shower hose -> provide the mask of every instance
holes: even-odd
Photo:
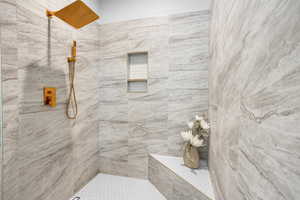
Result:
[[[74,85],[75,73],[75,62],[69,62],[69,84],[70,89],[68,98],[67,103],[66,114],[69,119],[76,119],[78,112],[78,108],[75,91]],[[70,110],[71,108],[72,112],[70,114]]]

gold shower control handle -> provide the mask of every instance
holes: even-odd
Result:
[[[46,87],[44,89],[44,105],[48,105],[52,107],[56,107],[56,88],[52,88]]]

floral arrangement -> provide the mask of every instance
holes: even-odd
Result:
[[[192,169],[195,169],[200,167],[200,157],[199,153],[198,148],[206,146],[206,142],[209,135],[209,129],[210,127],[207,121],[202,117],[196,116],[194,121],[188,123],[189,130],[181,132],[181,135],[186,144],[184,149],[183,156],[184,165]]]
[[[186,131],[181,132],[181,135],[184,141],[189,143],[193,146],[196,147],[200,147],[205,146],[205,144],[204,140],[208,137],[209,129],[210,128],[208,122],[201,116],[200,118],[198,115],[195,117],[195,121],[191,122],[188,123],[188,127],[191,129]]]

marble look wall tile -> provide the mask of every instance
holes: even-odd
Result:
[[[99,155],[102,157],[110,158],[111,160],[118,161],[124,161],[124,162],[128,160],[128,153],[129,149],[128,144],[128,124],[127,122],[115,121],[100,121],[99,147]]]
[[[177,71],[175,72],[170,72],[169,75],[170,76],[168,86],[169,89],[200,89],[198,88],[204,89],[208,89],[208,83],[207,72],[197,71]]]
[[[46,16],[45,11],[46,13],[46,9],[48,9],[52,11],[60,10],[62,8],[73,2],[74,1],[68,0],[38,0],[40,1],[34,0],[30,0],[26,1],[21,1],[17,4],[31,11],[32,13],[41,17],[45,17]]]
[[[156,116],[160,119],[152,121],[150,117],[149,120],[130,122],[129,125],[129,138],[128,142],[129,146],[129,152],[128,161],[130,169],[132,169],[128,174],[136,177],[143,178],[147,178],[148,172],[148,154],[154,152],[152,153],[156,153],[167,154],[167,137],[168,139],[167,131],[165,125],[168,118],[161,116]]]
[[[166,75],[159,74],[157,70],[161,66],[159,62],[165,58],[159,54],[155,54],[154,48],[162,51],[166,46],[167,40],[159,44],[158,37],[154,37],[153,31],[162,36],[164,33],[160,31],[165,19],[157,19],[153,21],[135,20],[128,22],[107,25],[101,26],[102,36],[106,34],[111,35],[111,31],[120,30],[122,33],[118,35],[120,42],[118,41],[114,44],[115,37],[108,38],[101,41],[101,49],[106,48],[101,56],[102,60],[100,79],[100,107],[99,112],[102,120],[109,121],[113,123],[128,123],[128,129],[119,130],[121,131],[114,140],[111,140],[112,144],[108,146],[110,154],[106,154],[106,162],[110,156],[110,162],[116,163],[120,160],[117,156],[114,160],[114,154],[118,154],[118,150],[110,147],[118,144],[123,144],[128,148],[127,157],[122,166],[126,165],[127,171],[120,172],[113,170],[119,173],[135,177],[146,178],[147,174],[147,161],[148,145],[142,142],[144,135],[143,129],[146,128],[145,122],[147,118],[154,122],[161,118],[161,114],[152,110],[155,106],[150,103],[156,100],[159,106],[160,104],[160,99],[168,97],[163,93],[164,87],[167,83]],[[152,70],[148,75],[152,77],[162,77],[164,78],[150,79],[148,87],[150,93],[127,93],[127,52],[144,51],[151,53],[151,63],[155,63],[156,71]],[[148,143],[152,150],[156,149],[158,145],[153,143],[154,139]],[[105,133],[109,130],[107,126],[100,129],[100,142],[101,140],[101,132]],[[106,171],[100,161],[100,169]],[[151,134],[155,128],[157,125],[151,127]],[[125,136],[124,140],[121,139],[119,143],[117,138],[123,138]],[[168,65],[164,65],[163,68],[168,69]],[[160,46],[154,45],[155,41]],[[160,105],[157,109],[163,108]],[[100,156],[103,157],[100,149]],[[107,145],[103,144],[105,149]]]
[[[207,71],[208,51],[207,53],[208,45],[208,31],[203,33],[199,33],[192,35],[175,35],[170,38],[170,56],[174,57],[170,63],[170,71],[183,70],[194,70],[198,71],[202,69],[203,71]],[[198,66],[201,65],[201,67]]]
[[[101,35],[101,62],[99,79],[100,91],[99,99],[100,104],[99,108],[100,118],[107,123],[128,123],[127,135],[121,131],[115,132],[117,138],[111,139],[109,145],[100,146],[100,156],[102,147],[104,152],[109,149],[104,162],[110,163],[114,166],[121,164],[127,170],[109,169],[100,163],[100,168],[107,172],[142,178],[146,178],[148,173],[148,153],[157,153],[167,155],[177,155],[182,153],[182,140],[179,133],[185,128],[186,122],[201,111],[207,111],[208,107],[207,63],[208,45],[208,12],[194,12],[175,16],[141,19],[105,25],[101,25],[100,31]],[[148,91],[144,93],[127,93],[127,54],[131,52],[148,52]],[[119,153],[120,148],[113,147],[123,145],[128,148],[128,160],[121,163],[114,159],[114,155]],[[101,134],[112,132],[109,127],[104,126],[100,132],[99,140],[101,145]]]
[[[3,195],[4,199],[17,200],[21,198],[25,200],[43,199],[48,200],[52,199],[63,200],[67,199],[98,172],[98,115],[95,111],[98,104],[98,85],[97,68],[99,63],[98,58],[100,46],[99,39],[98,24],[92,24],[87,28],[75,32],[63,22],[54,18],[50,22],[45,16],[45,8],[57,10],[71,1],[22,1],[2,1],[0,3],[0,26],[1,68],[3,92],[3,110],[4,156],[4,168]],[[78,55],[76,83],[76,88],[80,113],[76,121],[67,120],[65,116],[65,104],[67,93],[67,79],[68,67],[66,59],[70,51],[69,47],[73,39],[78,40]],[[53,86],[57,88],[57,107],[53,109],[42,105],[42,92],[44,86]]]
[[[76,39],[78,47],[78,60],[76,64],[77,69],[76,74],[76,88],[79,110],[79,114],[76,120],[72,125],[73,149],[73,163],[76,163],[73,167],[73,173],[78,175],[73,177],[73,192],[76,192],[80,189],[94,177],[98,174],[99,168],[98,169],[99,149],[98,137],[99,127],[99,117],[98,113],[99,99],[97,94],[99,93],[98,76],[98,70],[100,63],[99,54],[100,48],[99,25],[94,22],[82,28],[76,32],[73,31],[73,38]]]
[[[158,163],[157,162],[152,156],[149,156],[149,161],[148,165],[149,171],[148,177],[150,181],[166,198],[167,199],[172,199],[173,197],[173,192],[174,176],[172,176],[172,172],[162,165]]]
[[[127,75],[127,57],[124,55],[110,58],[105,58],[100,60],[100,66],[98,80],[98,84],[100,85],[99,92],[99,119],[105,121],[117,121],[124,122],[128,121],[128,111],[127,88],[127,83],[126,79]]]
[[[204,11],[199,11],[191,12],[176,14],[170,16],[169,19],[172,24],[171,29],[171,33],[175,33],[178,35],[194,34],[206,32],[210,31],[206,28],[209,26],[210,22],[210,11],[208,10],[202,10]],[[208,45],[208,40],[207,43]]]
[[[82,188],[85,184],[89,182],[99,171],[98,164],[99,153],[98,144],[98,133],[99,129],[98,124],[98,120],[88,119],[84,120],[85,122],[81,129],[77,127],[74,127],[77,133],[77,137],[73,139],[73,175],[72,173],[74,184],[73,191],[75,192]]]
[[[122,82],[124,81],[119,82],[116,79],[115,83],[117,84],[109,85],[109,83],[106,84],[108,85],[99,88],[99,96],[100,97],[99,102],[104,105],[119,104],[126,104],[127,95],[126,84]]]
[[[149,51],[152,46],[152,39],[151,41],[152,36],[152,32],[156,30],[157,27],[155,26],[148,26],[143,27],[137,26],[138,27],[131,28],[129,32],[128,30],[128,49],[132,52],[136,52]]]
[[[108,158],[100,156],[98,161],[99,163],[99,170],[101,173],[105,173],[114,175],[123,176],[129,176],[129,172],[132,170],[129,167],[128,162],[121,161],[110,159],[112,158]]]
[[[16,0],[9,0],[11,1],[6,0],[2,0],[0,1],[1,9],[0,19],[1,27],[2,27],[8,24],[15,24],[16,22]],[[3,37],[8,37],[8,35],[3,35]],[[2,40],[2,42],[5,42],[5,40]]]
[[[148,18],[138,19],[128,21],[126,22],[128,25],[128,30],[132,30],[136,28],[146,28],[156,26],[164,25],[168,25],[169,21],[168,22],[168,18],[164,17],[152,17]]]
[[[156,79],[152,78],[149,78],[147,81],[147,92],[143,93],[129,93],[128,95],[128,99],[132,101],[145,102],[151,103],[152,102],[159,102],[159,101],[167,103],[168,93],[166,90],[168,82],[168,79],[166,78],[160,78]],[[166,111],[165,108],[164,111]]]
[[[132,139],[130,144],[131,149],[130,154],[128,158],[128,176],[142,179],[147,179],[148,175],[148,171],[147,167],[148,165],[148,161],[147,156],[145,156],[147,153],[147,149],[142,147],[141,146],[140,142],[132,142]]]
[[[148,173],[147,162],[148,164],[148,153],[152,151],[155,152],[166,152],[166,134],[164,125],[167,118],[167,93],[164,92],[167,85],[168,60],[166,58],[168,50],[168,26],[163,19],[158,19],[157,23],[152,22],[151,25],[145,25],[149,22],[142,20],[131,21],[128,23],[130,28],[129,37],[129,52],[144,51],[148,52],[149,60],[149,72],[148,89],[147,93],[131,93],[128,95],[129,107],[128,113],[129,127],[129,158],[128,163],[131,170],[128,175],[141,178],[146,178]]]
[[[111,87],[112,86],[106,87],[101,87],[99,90],[99,95],[98,116],[100,120],[107,121],[124,121],[124,122],[128,121],[128,103],[126,100],[127,95],[127,91],[125,87],[125,84],[121,83],[122,84],[115,84]],[[116,83],[119,81],[115,82]]]
[[[21,181],[19,194],[25,199],[49,199],[54,196],[58,199],[64,199],[71,195],[73,187],[72,182],[72,174],[67,172],[72,172],[72,146],[68,145],[63,147],[62,149],[58,149],[57,152],[47,155],[30,163],[30,167],[27,165],[22,165],[20,168],[20,175],[19,180]],[[54,180],[55,180],[55,184],[53,185]]]
[[[112,81],[123,81],[125,85],[126,81],[127,75],[127,55],[125,54],[123,55],[114,57],[106,59],[105,58],[100,60],[99,73],[99,84],[104,87],[110,87],[110,84],[108,83],[115,83]],[[101,58],[101,54],[99,57]]]
[[[153,80],[162,79],[166,79],[168,78],[169,68],[169,57],[168,48],[163,47],[161,48],[153,49],[153,51],[149,51],[148,54],[148,65],[152,67],[149,67],[148,70],[148,75],[149,79],[155,79]],[[160,41],[156,42],[159,43],[163,43]]]
[[[166,167],[150,155],[149,158],[149,179],[152,184],[169,200],[183,200],[181,199],[188,200],[210,200],[210,198],[209,198],[190,184],[181,178],[177,175],[171,170]]]
[[[82,188],[82,187],[98,173],[98,156],[99,151],[98,146],[99,118],[97,110],[99,104],[97,92],[99,94],[98,78],[99,56],[98,58],[100,41],[98,36],[99,32],[97,24],[89,24],[89,25],[79,30],[72,36],[76,39],[78,52],[77,53],[78,59],[76,63],[76,80],[75,84],[78,104],[79,108],[79,114],[75,122],[72,123],[72,132],[73,158],[73,191],[75,192]]]
[[[266,200],[277,199],[298,199],[300,195],[299,184],[299,169],[300,162],[298,154],[300,147],[296,141],[299,140],[299,110],[300,95],[299,83],[300,27],[299,23],[300,17],[299,13],[300,2],[296,1],[283,2],[279,1],[266,2],[254,1],[244,2],[216,0],[212,4],[213,12],[210,35],[211,39],[210,45],[211,63],[209,77],[210,95],[209,93],[211,126],[210,155],[210,166],[218,199],[262,199]],[[251,15],[255,11],[255,16]]]
[[[19,73],[19,78],[21,90],[20,95],[20,114],[19,118],[20,128],[18,140],[18,155],[20,171],[20,190],[18,193],[25,199],[49,199],[55,197],[58,199],[64,199],[72,195],[73,189],[72,164],[72,147],[71,124],[65,117],[64,104],[67,90],[66,75],[67,64],[63,62],[57,62],[55,59],[63,61],[66,55],[66,51],[58,51],[68,44],[67,33],[62,29],[62,35],[56,36],[56,31],[59,31],[60,24],[51,23],[50,29],[48,31],[48,20],[35,14],[19,5],[18,12],[18,39],[20,55],[18,60],[20,68]],[[42,89],[46,86],[53,86],[58,88],[57,96],[58,104],[55,111],[42,105]],[[30,53],[35,50],[35,54]],[[53,185],[54,181],[58,184]],[[39,188],[36,186],[43,186]]]
[[[98,161],[99,163],[99,158],[98,154],[94,154],[92,157],[88,157],[88,159],[84,162],[80,164],[80,166],[77,165],[73,166],[75,168],[74,173],[76,174],[76,178],[74,182],[73,189],[73,194],[74,194],[79,191],[96,176],[99,172]]]
[[[148,65],[152,67],[148,67],[148,77],[156,79],[159,78],[168,78],[169,62],[168,58],[169,54],[168,51],[169,51],[168,47],[169,31],[169,25],[165,24],[161,25],[160,23],[150,26],[146,26],[142,23],[135,24],[135,21],[131,21],[128,23],[130,28],[129,35],[129,46],[128,52],[148,52]]]
[[[0,179],[2,183],[2,178],[3,178],[2,174],[3,156],[3,147],[2,149],[3,141],[2,143],[3,139],[3,133],[1,129],[0,133],[1,143],[0,148],[1,146],[0,151]],[[1,54],[2,56],[1,49],[1,41],[0,43],[0,76],[2,77],[2,65]],[[0,200],[2,200],[2,187],[0,187]],[[0,91],[2,94],[2,81],[1,79],[0,86]],[[2,114],[0,117],[1,122],[1,126],[2,126],[3,116]],[[1,113],[2,111],[2,98],[1,100]],[[0,31],[0,42],[1,40],[1,30]],[[0,28],[1,29],[1,25]]]
[[[168,151],[169,155],[178,156],[182,156],[183,142],[179,134],[183,130],[187,128],[186,123],[192,119],[196,115],[206,113],[208,109],[208,35],[209,13],[208,11],[199,11],[197,12],[193,12],[181,14],[173,15],[169,17],[170,23],[170,27],[169,52],[170,62],[168,84],[168,130],[169,134],[168,141]]]
[[[129,118],[129,122],[158,122],[162,120],[167,119],[167,102],[165,101],[130,101],[129,104],[129,109],[128,114]]]
[[[209,200],[211,199],[207,197],[200,192],[196,189],[195,188],[190,186],[187,182],[176,176],[175,176],[174,180],[173,191],[173,200],[183,200],[181,199],[190,200]]]
[[[18,52],[16,39],[17,35],[16,31],[17,27],[16,20],[16,1],[8,1],[0,0],[0,28],[1,68],[2,104],[2,109],[1,111],[3,116],[2,121],[2,133],[3,137],[1,138],[3,147],[2,150],[2,172],[1,181],[2,179],[1,190],[2,193],[0,198],[16,200],[19,198],[18,193],[18,167],[17,156],[18,116],[18,90],[17,69],[17,52]]]
[[[147,123],[146,122],[145,127],[148,133],[146,134],[144,138],[146,146],[147,146],[148,153],[163,154],[163,155],[167,154],[167,148],[168,142],[167,144],[168,138],[168,133],[166,125],[166,120],[168,119],[164,119],[157,122],[153,122]]]
[[[128,49],[128,39],[127,24],[125,23],[115,23],[111,24],[103,25],[100,28],[101,39],[100,43],[101,49],[101,57],[104,58],[109,58],[122,56],[126,55],[126,53]]]
[[[116,121],[126,121],[128,118],[128,105],[126,104],[118,104],[120,105],[114,104],[101,104],[100,102],[99,109],[100,120],[105,121],[111,121],[109,120]]]
[[[209,11],[198,11],[170,16],[170,37],[169,41],[170,47],[170,55],[172,58],[170,61],[170,71],[190,71],[202,71],[207,73],[208,65],[208,42],[209,44],[208,31],[210,14]]]

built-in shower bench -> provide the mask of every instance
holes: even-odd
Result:
[[[162,155],[151,154],[149,157],[149,179],[152,184],[169,200],[214,200],[214,195],[207,166],[203,161],[202,166],[200,169],[192,170],[188,168],[183,165],[183,159],[179,157],[161,156]]]

